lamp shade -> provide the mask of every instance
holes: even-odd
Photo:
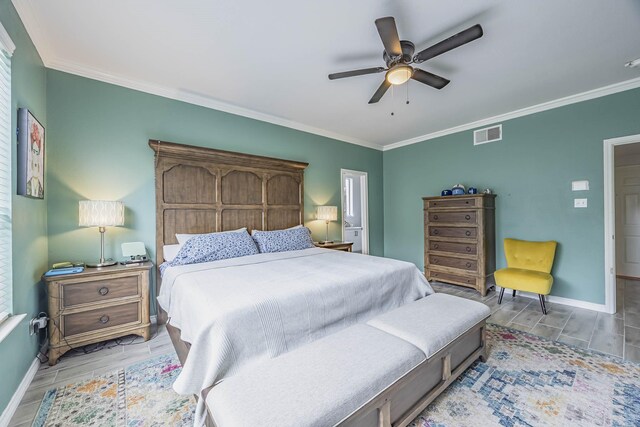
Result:
[[[337,206],[317,206],[317,220],[333,221],[337,221]]]
[[[88,201],[79,201],[79,226],[92,227],[119,226],[124,225],[124,204],[119,201],[86,200]]]

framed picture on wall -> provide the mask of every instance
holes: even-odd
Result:
[[[17,183],[17,194],[40,199],[44,199],[45,129],[37,119],[25,108],[18,109],[18,142],[17,165],[18,172]]]

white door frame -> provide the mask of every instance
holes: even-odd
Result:
[[[615,146],[636,143],[640,143],[640,134],[608,139],[604,140],[604,215],[605,273],[605,308],[607,313],[615,314],[616,308],[616,273],[615,232],[616,228],[615,207],[615,161],[614,150]]]
[[[369,237],[368,214],[368,176],[367,172],[345,169],[340,169],[340,183],[341,205],[341,215],[342,223],[341,227],[342,233],[342,239],[344,242],[345,231],[345,227],[343,215],[344,215],[344,181],[345,175],[355,175],[360,177],[361,208],[362,224],[363,229],[362,238],[362,254],[369,254]]]

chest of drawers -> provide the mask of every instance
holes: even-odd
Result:
[[[152,264],[146,263],[141,265],[88,268],[82,273],[49,277],[43,279],[47,287],[48,295],[49,335],[50,345],[48,357],[50,365],[55,365],[60,356],[73,348],[132,334],[149,339],[150,326],[149,303],[149,271]]]
[[[495,195],[479,194],[481,195],[467,195],[423,198],[424,214],[424,251],[425,273],[427,279],[474,288],[484,296],[488,288],[494,284],[489,280],[495,269]]]

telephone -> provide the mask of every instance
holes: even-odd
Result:
[[[146,249],[143,242],[130,242],[128,243],[123,243],[121,246],[124,260],[120,263],[124,265],[133,264],[137,264],[145,262],[149,260],[146,253]]]

